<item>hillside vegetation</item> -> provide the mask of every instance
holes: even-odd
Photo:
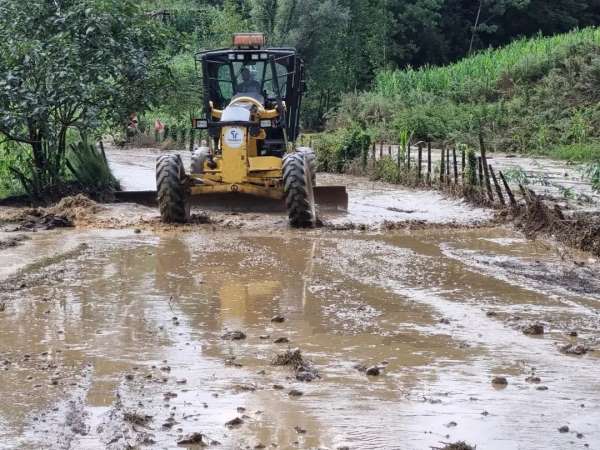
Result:
[[[600,157],[600,28],[589,28],[556,36],[519,40],[501,49],[484,51],[448,66],[388,71],[382,71],[376,76],[372,90],[351,95],[344,99],[332,123],[337,128],[359,127],[368,130],[372,137],[397,142],[401,134],[408,131],[416,139],[461,143],[478,147],[480,134],[490,150],[497,150],[546,154],[568,159],[588,160]]]

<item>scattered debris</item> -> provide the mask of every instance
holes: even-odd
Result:
[[[376,366],[372,366],[372,367],[367,368],[365,372],[367,376],[378,376],[381,374],[381,370],[380,367]]]
[[[209,440],[205,441],[205,436],[201,433],[195,432],[181,439],[176,443],[179,445],[197,445],[201,447],[209,446]]]
[[[287,394],[291,397],[299,397],[303,395],[303,392],[295,389],[293,389]]]
[[[583,344],[566,344],[561,347],[560,348],[560,352],[569,355],[583,355],[590,351],[589,347]]]
[[[561,433],[567,433],[571,430],[570,429],[567,425],[564,425],[560,427],[559,426],[558,431]]]
[[[274,342],[276,344],[281,344],[288,343],[290,342],[288,338],[286,337],[279,337],[281,338],[277,338]]]
[[[542,324],[538,323],[531,323],[533,324],[526,325],[522,330],[525,335],[543,335],[544,333],[544,327]]]
[[[242,340],[246,339],[246,335],[244,332],[240,331],[228,331],[220,337],[224,340],[229,340],[233,341]]]
[[[525,379],[526,382],[534,384],[537,384],[541,383],[541,379],[539,377],[535,376],[530,376]]]
[[[497,376],[492,379],[492,384],[495,386],[500,387],[504,387],[508,385],[508,381],[506,377],[501,376]]]
[[[129,411],[125,411],[123,414],[123,418],[125,421],[138,426],[147,426],[152,419],[154,417],[150,415],[144,415],[137,412]]]
[[[300,350],[301,349],[289,349],[285,352],[277,355],[272,362],[273,365],[278,366],[290,366],[294,370],[298,381],[309,382],[317,378],[320,378],[318,371],[314,368],[310,362],[304,359]]]
[[[441,442],[445,446],[443,447],[431,447],[432,450],[476,450],[476,447],[472,446],[462,441],[459,442],[453,443],[447,443]]]
[[[9,237],[6,239],[0,239],[0,250],[4,250],[3,249],[15,247],[23,243],[23,241],[27,240],[30,238],[29,237],[23,234],[24,235],[20,235]]]
[[[282,316],[276,315],[278,316],[274,316],[271,320],[272,323],[283,323],[285,320],[286,319]]]
[[[237,417],[233,419],[227,422],[226,422],[225,426],[230,429],[232,429],[240,427],[244,422],[241,418]]]

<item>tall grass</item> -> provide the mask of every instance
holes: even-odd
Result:
[[[96,149],[94,145],[81,142],[77,144],[71,144],[66,162],[67,167],[75,179],[83,187],[92,193],[99,194],[120,189],[120,184],[113,174],[108,163],[103,149]]]
[[[375,79],[374,90],[377,94],[388,97],[395,96],[411,96],[416,92],[447,96],[452,93],[457,96],[468,96],[481,92],[490,91],[505,75],[514,78],[528,78],[547,70],[565,58],[571,48],[581,44],[589,44],[600,45],[600,28],[592,27],[552,37],[540,37],[518,40],[501,49],[489,49],[451,65],[442,67],[425,67],[417,69],[409,68],[404,70],[382,71]]]

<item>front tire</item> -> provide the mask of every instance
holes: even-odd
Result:
[[[313,185],[314,173],[310,159],[304,152],[296,152],[286,156],[283,161],[283,174],[284,190],[290,225],[297,228],[314,226],[316,219]]]
[[[185,223],[189,221],[190,213],[189,195],[185,182],[186,177],[183,163],[179,155],[164,155],[157,158],[156,172],[158,203],[162,220],[167,223]]]

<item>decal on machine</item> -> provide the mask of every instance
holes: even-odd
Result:
[[[238,148],[242,145],[244,137],[244,129],[237,127],[229,127],[224,130],[224,137],[225,143],[228,147],[233,148]]]

